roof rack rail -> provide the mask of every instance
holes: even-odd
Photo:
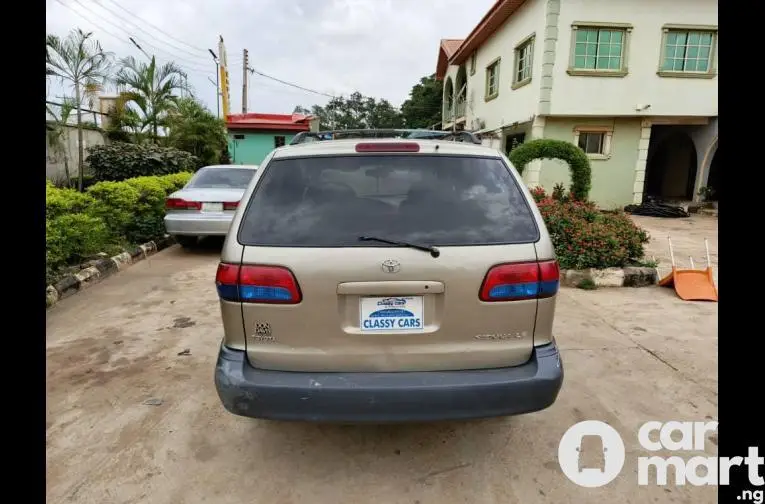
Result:
[[[466,131],[449,131],[418,129],[351,129],[349,130],[331,130],[312,132],[300,132],[291,140],[290,145],[300,144],[321,141],[348,139],[383,138],[414,139],[428,139],[461,142],[467,142],[481,145],[481,139],[473,133]]]

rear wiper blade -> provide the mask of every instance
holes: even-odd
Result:
[[[361,241],[375,241],[392,245],[402,246],[428,252],[435,258],[440,257],[440,250],[434,246],[394,240],[375,236],[361,236],[357,239]]]

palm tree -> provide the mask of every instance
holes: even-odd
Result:
[[[63,83],[69,83],[74,89],[74,100],[73,104],[76,111],[78,142],[78,157],[79,189],[82,190],[83,181],[84,153],[82,123],[82,108],[83,100],[87,100],[92,108],[97,94],[109,80],[111,68],[111,53],[105,52],[98,41],[92,38],[92,32],[85,33],[80,29],[74,29],[64,40],[55,35],[46,35],[46,76],[58,78]]]
[[[181,68],[171,61],[157,67],[156,58],[152,57],[150,63],[138,62],[132,57],[128,57],[121,60],[121,68],[116,77],[116,83],[121,86],[125,86],[127,90],[121,93],[119,103],[124,104],[132,103],[136,106],[141,116],[142,128],[149,128],[153,141],[157,144],[159,127],[167,126],[168,113],[176,109],[178,98],[174,93],[183,88],[183,79],[186,75]]]
[[[71,114],[76,108],[74,101],[70,98],[64,98],[59,108],[58,114],[50,107],[46,104],[46,109],[52,120],[47,123],[47,141],[50,149],[56,158],[63,158],[67,188],[71,186],[71,180],[68,159],[68,139],[67,130],[69,121]]]

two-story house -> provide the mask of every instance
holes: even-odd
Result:
[[[485,143],[507,152],[525,140],[541,138],[561,139],[577,144],[586,152],[592,163],[592,200],[607,209],[642,202],[647,195],[667,200],[698,200],[701,187],[717,187],[717,86],[717,0],[498,0],[466,38],[441,40],[436,75],[444,81],[443,122],[446,129],[465,129],[480,133]],[[550,189],[559,182],[569,185],[568,167],[559,160],[539,160],[526,167],[523,177],[529,185]]]

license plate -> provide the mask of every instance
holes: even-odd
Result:
[[[423,312],[423,298],[419,296],[409,296],[407,297],[365,297],[360,299],[360,328],[362,332],[405,332],[422,331],[424,327]]]
[[[205,212],[223,212],[223,204],[221,203],[203,203],[202,206],[202,211]]]

